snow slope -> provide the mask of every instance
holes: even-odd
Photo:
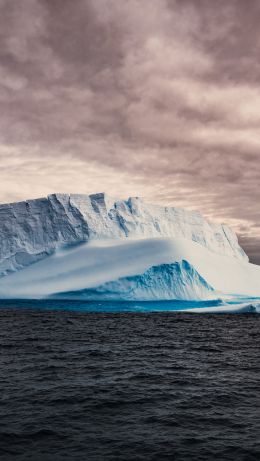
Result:
[[[177,299],[190,300],[215,299],[216,295],[215,291],[207,283],[194,269],[187,261],[182,261],[169,264],[162,264],[157,266],[153,266],[144,272],[143,274],[120,278],[114,281],[107,282],[97,287],[83,290],[61,293],[59,296],[54,294],[52,297],[70,299],[103,300],[136,300],[140,301],[151,300],[166,300]]]
[[[250,264],[244,260],[216,253],[207,249],[200,244],[184,238],[129,239],[117,240],[95,240],[69,248],[64,248],[57,251],[50,256],[23,269],[0,279],[0,297],[29,298],[50,296],[56,293],[84,290],[97,287],[116,280],[125,278],[143,274],[153,266],[168,264],[181,263],[186,260],[194,272],[194,280],[200,276],[211,287],[215,290],[214,294],[201,289],[198,283],[193,283],[186,277],[179,279],[177,296],[181,299],[198,299],[198,289],[201,299],[208,299],[209,295],[217,297],[223,294],[237,294],[251,296],[260,296],[260,267]],[[145,295],[147,299],[159,299],[162,286],[154,276],[154,287]],[[172,298],[176,297],[176,291],[172,290]],[[160,278],[163,279],[162,267],[157,270],[162,271]],[[170,285],[166,295],[170,295]],[[122,293],[126,289],[121,286]]]

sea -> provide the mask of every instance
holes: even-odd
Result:
[[[259,338],[260,316],[256,312],[230,313],[209,313],[209,303],[96,303],[77,301],[59,301],[9,300],[0,302],[0,461],[153,461],[209,461],[213,460],[248,461],[260,461],[260,343]],[[207,308],[202,312],[194,314],[188,310],[197,306]]]

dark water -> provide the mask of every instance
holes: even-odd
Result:
[[[169,313],[108,313],[0,308],[0,389],[0,460],[60,461],[65,460],[95,461],[160,460],[244,460],[260,460],[259,367],[259,334],[260,316],[252,314],[228,315]]]

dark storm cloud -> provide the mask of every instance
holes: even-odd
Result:
[[[249,236],[250,237],[243,237],[243,235],[242,234],[239,238],[239,242],[242,247],[245,248],[250,260],[252,263],[260,265],[260,238],[256,238],[254,239]],[[258,228],[258,236],[260,232],[260,228]]]
[[[0,137],[1,194],[4,201],[46,194],[54,191],[91,192],[105,189],[113,195],[144,195],[147,199],[200,209],[210,217],[216,217],[227,222],[243,235],[242,241],[252,256],[259,257],[259,230],[260,220],[258,200],[260,153],[260,66],[258,57],[260,52],[260,3],[256,0],[238,0],[211,2],[203,0],[27,0],[0,0],[0,102],[1,106]]]

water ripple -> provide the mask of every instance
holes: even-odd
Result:
[[[64,461],[109,461],[218,460],[255,461],[260,459],[260,448],[259,444],[260,422],[258,399],[260,389],[259,376],[259,346],[257,341],[259,333],[260,317],[253,314],[235,315],[201,315],[170,313],[89,313],[68,311],[13,309],[0,309],[0,367],[1,371],[0,442],[0,458],[4,461]]]

